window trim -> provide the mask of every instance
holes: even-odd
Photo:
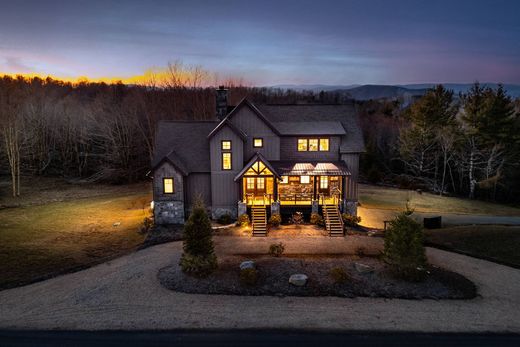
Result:
[[[232,152],[228,151],[226,151],[221,153],[221,169],[224,171],[228,171],[232,170]],[[224,156],[227,154],[229,154],[229,168],[224,168]]]
[[[162,188],[163,194],[169,194],[167,195],[175,194],[175,182],[174,177],[163,177],[163,183]],[[165,185],[165,181],[171,179],[172,183],[172,192],[166,192]]]
[[[257,137],[253,138],[253,148],[263,148],[263,138],[261,137]],[[255,142],[256,140],[260,140],[261,144],[260,146],[256,146]]]
[[[221,140],[221,150],[224,151],[232,151],[232,141],[230,140]],[[226,142],[229,142],[229,149],[225,149],[224,147],[224,143]]]

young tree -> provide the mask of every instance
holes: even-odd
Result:
[[[193,207],[189,218],[184,227],[183,255],[181,256],[180,265],[183,271],[189,274],[203,277],[208,275],[214,271],[217,267],[217,259],[215,254],[213,245],[211,224],[204,205],[201,198],[198,198]]]

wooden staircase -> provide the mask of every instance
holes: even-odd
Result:
[[[329,236],[337,236],[341,237],[344,236],[344,227],[342,218],[337,205],[323,205],[323,213],[325,221],[326,226],[326,230],[329,232]]]
[[[267,236],[267,218],[266,207],[264,206],[252,206],[251,210],[252,212],[252,218],[253,236]]]

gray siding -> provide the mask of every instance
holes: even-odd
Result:
[[[161,165],[154,171],[153,190],[154,201],[184,201],[184,196],[183,177],[181,173],[177,171],[173,165],[168,162],[165,162]],[[173,176],[174,182],[174,194],[163,194],[163,178],[168,178]]]
[[[196,198],[200,195],[205,203],[206,207],[210,208],[212,203],[211,200],[211,177],[210,173],[191,173],[186,179],[186,206],[189,210],[194,203]]]
[[[332,161],[336,161],[340,160],[339,148],[340,146],[340,136],[319,136],[314,137],[310,136],[285,136],[280,139],[280,154],[281,160],[302,160],[325,161],[329,160]],[[297,149],[297,142],[299,138],[329,138],[329,151],[305,151],[299,152]]]
[[[358,183],[359,167],[359,153],[349,153],[347,154],[342,154],[340,159],[345,162],[351,173],[351,176],[347,177],[347,186],[345,191],[346,195],[345,194],[345,199],[353,201],[358,201],[358,186],[357,181]]]
[[[250,159],[256,152],[258,152],[265,156],[269,160],[280,160],[280,139],[263,120],[259,117],[248,107],[242,107],[231,119],[231,123],[248,135],[244,146],[244,156],[243,160],[246,161]],[[263,148],[253,148],[253,138],[263,138]]]
[[[243,140],[226,125],[211,138],[210,143],[211,175],[211,199],[213,214],[214,218],[221,214],[214,211],[227,210],[231,212],[236,210],[239,197],[239,184],[234,182],[234,178],[243,167],[243,160],[244,156],[243,151]],[[221,140],[232,140],[232,170],[222,170],[221,155]]]

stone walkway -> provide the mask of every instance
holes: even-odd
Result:
[[[311,298],[307,297],[248,297],[186,294],[169,291],[160,285],[156,276],[159,269],[179,260],[182,243],[174,242],[149,248],[89,269],[20,288],[0,291],[0,329],[165,329],[188,328],[276,328],[405,331],[483,332],[487,331],[520,333],[520,271],[493,263],[435,249],[428,249],[428,257],[432,263],[463,274],[477,284],[481,296],[471,301],[450,300],[444,301],[424,300],[420,301],[364,298],[351,299],[332,297]],[[274,241],[284,241],[288,252],[304,253],[325,251],[329,253],[350,250],[362,244],[369,248],[381,246],[382,239],[357,237],[337,238],[256,238],[216,237],[217,250],[228,249],[238,253],[261,250]]]

